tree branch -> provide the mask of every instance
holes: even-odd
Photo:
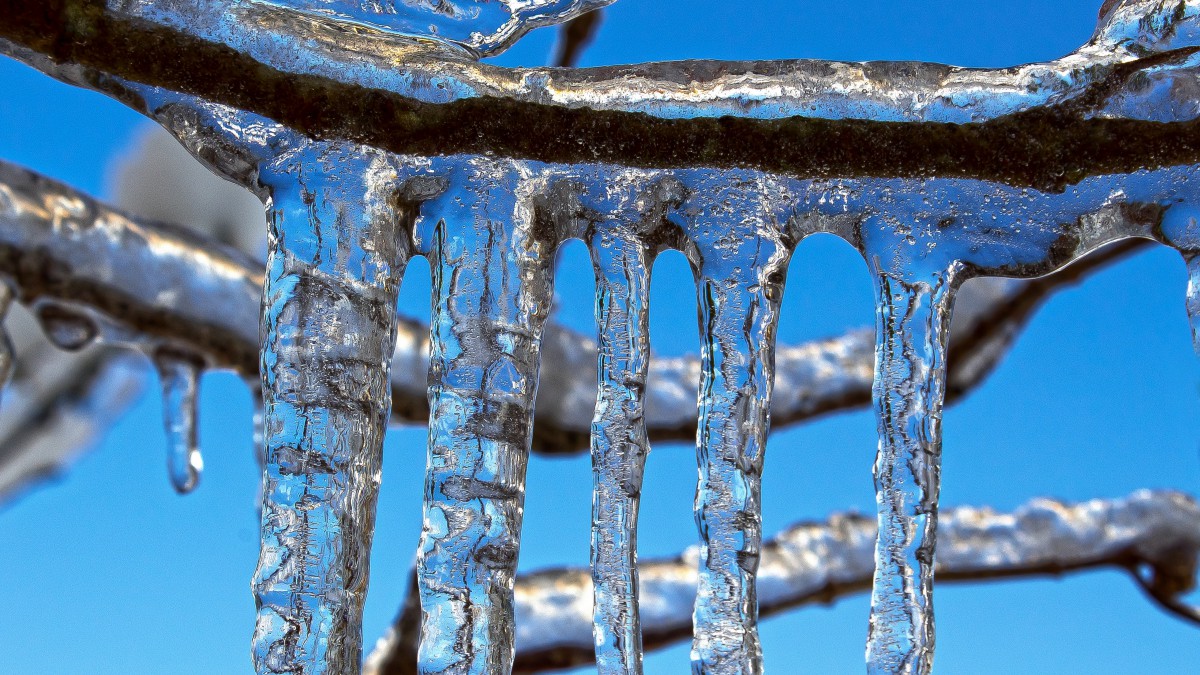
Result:
[[[588,69],[505,69],[477,62],[457,50],[362,27],[354,29],[272,4],[171,0],[154,3],[105,3],[100,0],[0,0],[0,38],[4,51],[54,75],[104,91],[149,114],[153,105],[131,82],[189,94],[273,119],[311,138],[344,139],[396,153],[421,155],[480,154],[561,163],[598,162],[640,167],[747,167],[794,177],[967,177],[1056,191],[1089,176],[1200,162],[1200,126],[1193,106],[1158,107],[1148,120],[1138,104],[1159,89],[1137,84],[1191,79],[1197,7],[1148,1],[1128,2],[1109,13],[1090,44],[1056,62],[989,71],[928,64],[860,64],[801,61],[719,63],[699,61]],[[529,134],[531,128],[555,129],[553,134]]]
[[[583,52],[592,42],[599,28],[602,18],[602,11],[597,9],[576,17],[564,24],[559,33],[559,39],[554,63],[555,67],[565,68],[574,67],[577,63]]]
[[[975,582],[992,579],[1054,576],[1105,567],[1127,569],[1152,599],[1170,613],[1197,624],[1196,609],[1181,602],[1180,596],[1195,587],[1200,541],[1200,509],[1192,497],[1176,492],[1142,490],[1118,500],[1095,499],[1073,505],[1049,499],[1035,499],[1011,513],[999,513],[987,508],[963,507],[941,510],[939,515],[937,573],[940,582]],[[869,589],[874,568],[875,519],[852,513],[835,515],[824,523],[797,523],[763,545],[758,581],[760,614],[766,616],[813,603],[832,603],[843,596]],[[520,576],[516,584],[517,650],[515,672],[527,673],[578,666],[592,662],[591,610],[592,594],[590,572],[585,569],[558,569]],[[645,648],[651,650],[690,637],[698,551],[694,546],[678,558],[640,563],[640,599]],[[367,675],[399,675],[414,672],[408,662],[417,635],[402,621],[378,645],[368,661]]]

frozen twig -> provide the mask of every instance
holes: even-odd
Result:
[[[1128,570],[1156,603],[1181,618],[1196,623],[1197,611],[1179,598],[1195,586],[1200,540],[1200,509],[1192,497],[1178,492],[1141,490],[1121,499],[1096,499],[1074,504],[1038,498],[1008,514],[987,508],[965,507],[943,509],[939,515],[937,573],[939,582],[973,582],[991,579],[1052,576],[1104,567]],[[852,513],[835,515],[823,523],[797,523],[764,544],[758,579],[760,611],[765,616],[808,604],[827,603],[869,588],[874,568],[875,518]],[[583,665],[594,659],[591,630],[591,574],[586,568],[540,571],[517,579],[517,655],[515,672],[531,672]],[[690,636],[698,550],[694,546],[678,558],[640,563],[642,623],[646,650],[662,647]],[[400,675],[411,671],[404,645],[415,639],[411,626],[402,621],[377,646],[368,663],[368,675]]]

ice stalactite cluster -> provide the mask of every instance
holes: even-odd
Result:
[[[547,264],[557,240],[578,236],[592,243],[599,282],[600,378],[594,446],[596,455],[595,590],[599,664],[613,672],[638,668],[635,581],[636,503],[643,451],[638,422],[640,364],[622,362],[644,338],[642,310],[651,253],[668,246],[684,251],[696,268],[703,336],[699,397],[697,521],[701,532],[693,656],[695,667],[706,672],[754,672],[761,667],[756,628],[755,578],[760,550],[758,488],[768,416],[773,335],[783,271],[794,243],[813,231],[836,232],[859,246],[878,280],[880,315],[875,383],[881,442],[876,468],[881,514],[870,658],[876,672],[928,672],[933,652],[932,591],[940,423],[950,303],[960,281],[975,275],[1039,276],[1123,236],[1157,237],[1166,214],[1192,201],[1193,167],[1086,180],[1059,194],[978,185],[967,181],[787,182],[752,172],[642,172],[461,159],[430,163],[411,193],[437,195],[416,206],[415,249],[435,260],[432,333],[430,478],[419,580],[425,611],[420,663],[423,670],[504,671],[512,659],[512,583],[541,324],[551,298]],[[627,406],[623,424],[602,422],[613,404]],[[877,204],[888,204],[887,216],[873,214]]]
[[[594,471],[592,583],[594,655],[602,672],[639,672],[642,645],[636,556],[637,516],[655,389],[647,332],[647,289],[654,256],[669,247],[685,254],[697,279],[700,359],[667,364],[678,387],[695,396],[697,461],[695,587],[682,595],[692,606],[692,669],[706,673],[760,673],[758,582],[764,558],[759,497],[777,356],[774,341],[786,266],[796,245],[811,233],[838,235],[864,255],[878,291],[873,398],[880,436],[874,471],[879,506],[867,669],[880,673],[927,673],[932,667],[941,416],[954,294],[964,281],[982,277],[1036,278],[1056,271],[1115,241],[1146,238],[1179,249],[1190,269],[1188,312],[1200,322],[1198,107],[1192,99],[1200,36],[1198,3],[1126,2],[1108,6],[1093,42],[1059,61],[991,72],[918,64],[686,63],[577,71],[505,70],[471,59],[535,25],[567,17],[601,2],[449,3],[436,18],[359,2],[225,3],[120,3],[97,12],[108,31],[184,31],[202,53],[229,67],[215,74],[209,101],[168,90],[180,77],[168,67],[138,78],[129,58],[100,78],[90,64],[62,67],[43,54],[89,46],[89,33],[50,45],[0,20],[5,51],[69,81],[105,89],[157,119],[217,172],[255,191],[267,205],[270,251],[263,283],[260,352],[265,453],[261,555],[253,586],[259,609],[253,654],[258,673],[355,673],[361,661],[361,621],[385,426],[393,407],[391,367],[420,368],[396,356],[400,332],[394,310],[401,272],[412,254],[430,260],[433,293],[428,346],[428,462],[416,580],[421,604],[419,673],[503,673],[514,665],[517,578],[526,463],[534,439],[534,414],[552,294],[551,262],[560,243],[573,237],[588,243],[597,282],[596,394],[590,429]],[[88,255],[137,228],[109,228],[90,202],[2,195],[7,221],[38,210],[41,221],[79,225],[51,275],[16,263],[5,266],[17,298],[32,301],[50,337],[67,347],[101,338],[152,346],[163,374],[174,481],[182,490],[195,483],[194,400],[198,368],[217,365],[205,349],[249,341],[211,321],[195,341],[137,336],[107,318],[130,306],[91,307],[78,281],[94,277],[147,308],[156,302]],[[242,98],[251,87],[220,85],[241,73],[275,87],[292,77],[305,83],[263,102]],[[233,278],[242,290],[257,280],[217,256],[199,273]],[[27,249],[29,232],[0,228],[0,258]],[[326,102],[366,91],[372,104],[333,110]],[[782,383],[804,359],[781,349]],[[860,336],[828,352],[867,349]],[[785,391],[791,411],[809,405]],[[477,31],[457,34],[468,15]]]

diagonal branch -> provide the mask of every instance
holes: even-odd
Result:
[[[1183,619],[1199,624],[1196,611],[1179,598],[1195,587],[1200,541],[1200,508],[1192,497],[1176,492],[1142,490],[1120,499],[1095,499],[1073,505],[1049,499],[1035,499],[1011,513],[998,513],[988,508],[963,507],[942,510],[939,515],[937,574],[940,582],[975,582],[992,579],[1056,576],[1104,567],[1126,569],[1154,602]],[[814,603],[827,603],[870,588],[874,565],[876,519],[852,513],[835,515],[823,523],[798,523],[763,545],[758,587],[760,610],[763,617]],[[577,666],[592,662],[591,611],[592,594],[590,572],[585,569],[559,569],[524,575],[517,580],[517,657],[514,672],[532,672]],[[657,648],[690,637],[698,551],[694,546],[678,558],[640,563],[640,601],[646,650]],[[406,647],[416,635],[401,622],[382,640],[368,661],[368,675],[400,675],[408,672]]]

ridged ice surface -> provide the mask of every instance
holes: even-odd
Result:
[[[598,673],[642,673],[642,643],[638,606],[637,523],[645,463],[649,448],[645,419],[645,392],[649,358],[649,273],[654,248],[643,240],[662,225],[662,214],[672,186],[657,184],[638,192],[636,182],[620,188],[595,195],[583,194],[580,202],[596,213],[611,214],[608,226],[589,223],[585,234],[596,276],[597,367],[598,383],[591,437],[593,488],[591,566],[594,591],[593,637]]]
[[[798,242],[812,233],[834,233],[861,251],[875,283],[877,308],[872,391],[880,438],[874,467],[878,525],[856,523],[838,541],[858,551],[875,536],[867,668],[871,673],[928,673],[934,658],[933,588],[946,360],[955,292],[969,278],[1045,276],[1119,239],[1146,238],[1180,250],[1188,264],[1187,311],[1200,327],[1200,241],[1195,88],[1200,2],[1109,2],[1092,42],[1058,61],[993,71],[915,64],[686,62],[585,70],[508,70],[474,62],[467,52],[495,49],[525,29],[571,16],[600,2],[453,2],[430,6],[321,0],[187,3],[111,2],[112,19],[182,31],[280,72],[346,88],[400,111],[389,121],[360,125],[351,114],[327,124],[319,110],[272,108],[292,129],[261,115],[51,61],[17,43],[4,50],[60,77],[117,93],[159,121],[215,170],[255,191],[267,205],[270,251],[262,295],[261,369],[265,452],[261,555],[253,586],[259,610],[252,654],[258,673],[349,673],[361,667],[361,625],[383,436],[394,390],[409,396],[427,384],[430,441],[416,579],[421,607],[418,673],[502,673],[512,669],[518,624],[514,601],[526,471],[542,362],[550,353],[597,362],[580,377],[549,375],[544,409],[589,433],[594,468],[591,638],[602,673],[639,672],[643,614],[658,617],[692,603],[692,670],[704,673],[761,673],[758,621],[761,576],[774,600],[789,581],[777,542],[764,552],[759,495],[775,380],[784,413],[810,412],[863,384],[870,338],[860,333],[807,350],[774,347],[786,263]],[[229,329],[205,338],[137,341],[115,317],[158,301],[108,266],[117,237],[139,232],[138,251],[172,248],[96,205],[16,174],[0,195],[0,254],[25,251],[51,235],[66,240],[56,279],[13,265],[5,282],[30,301],[51,340],[74,350],[98,339],[132,342],[161,357],[176,486],[194,483],[194,365],[216,365],[208,351],[250,339]],[[694,423],[698,473],[695,508],[699,545],[667,584],[657,575],[639,610],[636,525],[649,428]],[[696,274],[700,358],[653,359],[647,341],[647,289],[654,256],[668,248],[683,252]],[[597,281],[597,342],[545,328],[552,300],[551,262],[559,244],[573,237],[588,244]],[[433,289],[427,379],[420,383],[422,337],[394,317],[399,275],[411,254],[429,259]],[[1103,524],[1102,507],[1029,506],[1066,534]],[[94,280],[127,303],[72,304],[58,284]],[[196,259],[221,289],[245,288],[250,277],[219,259]],[[984,551],[1018,557],[1037,546],[1018,541]],[[954,547],[974,516],[956,512],[949,540]],[[1104,512],[1114,518],[1155,500],[1145,495]],[[988,515],[993,540],[1012,523]]]
[[[361,660],[361,620],[379,480],[383,433],[390,407],[387,366],[394,341],[395,307],[400,271],[407,252],[395,235],[396,216],[385,207],[380,187],[396,180],[385,158],[357,148],[306,143],[262,169],[262,182],[268,189],[269,255],[263,297],[263,346],[261,358],[266,452],[262,514],[262,548],[253,584],[258,610],[252,654],[258,673],[329,674],[357,671]]]
[[[554,249],[554,237],[538,229],[528,199],[531,187],[522,168],[509,162],[472,160],[432,166],[433,178],[422,176],[410,183],[413,198],[429,197],[415,226],[417,249],[431,260],[433,297],[431,340],[429,449],[422,537],[418,557],[418,575],[423,613],[419,668],[422,673],[508,672],[513,658],[513,620],[512,591],[519,548],[525,478],[539,368],[539,344],[551,297],[550,265]]]

